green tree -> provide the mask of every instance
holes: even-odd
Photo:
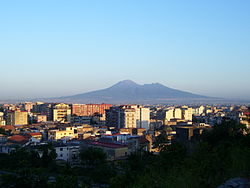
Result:
[[[106,163],[107,157],[106,153],[101,149],[99,148],[90,147],[84,151],[80,153],[80,157],[81,159],[83,164],[87,165],[92,167],[97,166],[101,164]]]
[[[50,187],[53,188],[74,188],[78,187],[78,180],[76,176],[66,175],[62,175],[64,176],[58,176],[56,179],[56,183],[51,184]]]
[[[0,128],[0,134],[6,135],[7,134],[5,130],[6,129]]]
[[[158,148],[160,151],[165,150],[168,144],[169,144],[169,139],[168,141],[166,131],[162,131],[161,134],[156,137],[154,142],[153,145],[154,148]]]
[[[56,159],[57,155],[55,149],[51,146],[53,145],[48,144],[50,145],[44,145],[42,148],[42,155],[41,159],[42,165],[46,167],[47,166]]]

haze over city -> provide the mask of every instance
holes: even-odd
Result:
[[[55,97],[79,94],[89,91],[107,88],[121,80],[130,79],[140,84],[159,82],[169,87],[207,96],[228,98],[249,99],[250,41],[250,2],[245,0],[237,1],[226,0],[198,1],[155,1],[141,0],[117,1],[113,0],[99,1],[29,1],[1,1],[0,6],[0,57],[1,67],[0,82],[1,86],[0,99],[29,99],[43,97]]]

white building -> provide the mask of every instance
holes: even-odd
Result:
[[[70,122],[71,116],[71,109],[69,105],[62,103],[54,105],[53,110],[53,121],[64,122]]]
[[[183,120],[192,121],[193,109],[186,106],[179,108],[168,108],[165,112],[165,121],[170,121],[172,119],[176,119]]]
[[[182,109],[180,108],[175,108],[174,111],[174,118],[177,119],[183,119],[182,113]]]
[[[142,107],[141,107],[137,108],[137,109],[139,116],[136,116],[139,118],[136,120],[137,128],[143,128],[147,129],[149,128],[150,120],[150,109],[148,108]]]
[[[150,120],[150,109],[139,105],[121,105],[123,106],[118,106],[112,107],[108,110],[106,111],[106,115],[107,125],[109,126],[113,126],[117,128],[144,128],[148,129],[149,128]]]
[[[185,108],[187,109],[182,109],[183,115],[183,117],[181,117],[185,120],[192,121],[192,110],[193,112],[192,108]]]
[[[203,114],[205,112],[205,108],[202,104],[199,108],[199,115]]]
[[[166,110],[165,115],[165,120],[170,121],[172,118],[173,120],[175,116],[174,115],[174,108],[170,108]]]
[[[63,144],[61,143],[54,145],[54,146],[57,156],[56,160],[62,160],[71,164],[72,165],[80,164],[79,163],[79,148],[80,150],[79,144],[71,143],[67,143]]]
[[[4,119],[4,113],[2,112],[0,112],[0,125],[6,125],[6,121]]]

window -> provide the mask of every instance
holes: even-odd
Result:
[[[60,148],[60,151],[63,151],[63,148]]]

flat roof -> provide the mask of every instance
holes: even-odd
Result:
[[[112,148],[116,149],[117,148],[124,148],[128,147],[125,145],[123,145],[111,143],[96,142],[95,142],[90,142],[87,144],[92,145],[104,147]]]

